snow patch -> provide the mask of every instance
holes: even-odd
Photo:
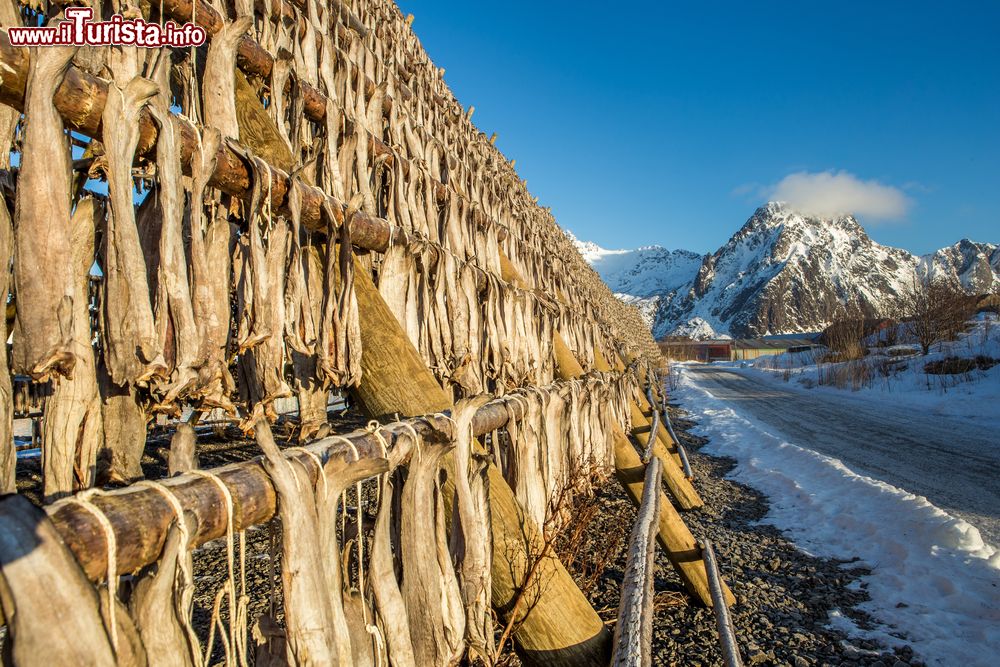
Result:
[[[878,640],[888,645],[898,645],[902,633],[922,659],[936,665],[993,665],[1000,648],[1000,551],[984,542],[976,527],[939,509],[925,498],[870,477],[855,473],[839,460],[789,442],[744,416],[696,382],[681,363],[681,378],[676,395],[700,423],[697,432],[710,439],[704,452],[736,459],[734,478],[767,494],[772,505],[765,520],[786,532],[798,547],[818,555],[845,560],[860,558],[873,572],[865,578],[871,600],[859,606],[882,624],[874,630],[863,630],[834,613],[830,623],[854,635]]]

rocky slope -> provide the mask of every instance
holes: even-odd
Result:
[[[820,218],[803,215],[778,202],[763,206],[718,250],[702,257],[686,250],[669,250],[656,246],[618,252],[574,239],[580,251],[621,299],[638,307],[658,338],[667,335],[687,335],[699,338],[722,336],[752,336],[820,330],[830,319],[840,303],[855,301],[870,315],[889,312],[901,292],[926,275],[944,278],[973,294],[1000,291],[1000,246],[966,240],[923,257],[904,250],[875,243],[853,217]]]

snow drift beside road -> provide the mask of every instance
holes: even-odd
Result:
[[[699,385],[682,366],[680,385],[674,394],[700,423],[695,432],[710,439],[703,452],[734,458],[738,464],[732,476],[768,495],[771,507],[766,520],[786,532],[799,547],[821,556],[843,559],[859,558],[873,571],[866,579],[871,600],[860,606],[884,625],[873,631],[855,630],[856,634],[894,645],[902,635],[929,664],[993,665],[1000,650],[1000,551],[984,543],[976,527],[937,508],[927,500],[879,480],[856,474],[838,460],[789,442],[743,416]],[[844,618],[830,619],[842,627]]]

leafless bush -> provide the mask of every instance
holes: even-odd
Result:
[[[839,389],[849,388],[856,391],[862,388],[871,386],[873,377],[871,365],[866,359],[856,359],[830,365],[819,373],[818,383],[822,385],[832,385]]]
[[[923,355],[929,354],[931,346],[942,341],[954,340],[965,327],[967,321],[974,310],[974,301],[946,281],[939,279],[929,280],[916,280],[902,296],[902,307],[907,314],[909,331],[920,345]]]
[[[554,557],[563,560],[568,554],[556,545],[566,543],[579,543],[579,533],[583,532],[600,510],[591,490],[606,480],[585,461],[572,462],[566,478],[549,502],[544,525],[540,527],[542,535],[540,539],[524,534],[527,550],[524,554],[525,564],[524,576],[521,585],[516,588],[507,623],[499,631],[497,645],[498,665],[508,665],[519,664],[511,653],[504,654],[504,649],[510,639],[518,630],[543,594],[549,582],[542,580],[542,564],[547,558]]]
[[[833,320],[823,333],[823,341],[831,351],[825,356],[824,361],[836,362],[853,360],[862,358],[866,352],[864,340],[866,336],[866,319],[864,311],[856,301],[850,301],[837,308]]]
[[[574,509],[574,519],[572,528],[562,534],[556,542],[556,553],[576,581],[582,592],[589,597],[605,572],[618,558],[628,538],[628,524],[619,521],[596,535],[592,528],[601,511],[602,501],[596,494],[579,499]]]
[[[933,375],[947,375],[966,374],[976,370],[987,370],[1000,363],[1000,360],[995,359],[984,355],[978,355],[973,358],[969,358],[950,356],[940,360],[929,362],[924,366],[924,372]]]

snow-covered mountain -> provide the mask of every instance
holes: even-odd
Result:
[[[637,305],[656,336],[685,335],[700,338],[723,336],[751,336],[812,331],[822,328],[831,318],[838,305],[852,299],[872,315],[883,313],[916,278],[928,275],[944,277],[972,293],[1000,291],[1000,246],[966,240],[923,257],[873,242],[853,217],[821,218],[803,215],[775,201],[759,208],[736,234],[714,253],[703,256],[687,251],[652,246],[631,250],[607,250],[572,237],[578,248],[621,300]]]

